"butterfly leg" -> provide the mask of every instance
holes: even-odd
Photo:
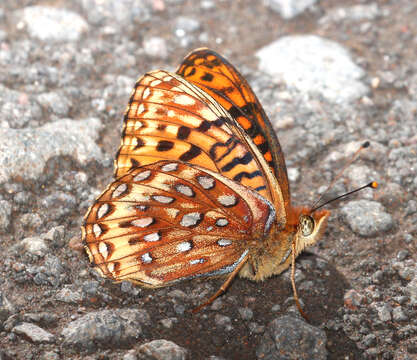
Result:
[[[218,297],[224,293],[225,293],[230,284],[235,277],[239,272],[248,259],[249,255],[247,254],[236,267],[229,275],[225,282],[222,285],[216,293],[207,300],[207,301],[200,305],[196,308],[191,311],[195,313],[199,311],[203,308],[209,305]]]
[[[299,311],[303,318],[307,321],[309,320],[306,314],[303,310],[300,304],[299,299],[296,288],[295,281],[295,259],[296,247],[295,240],[293,240],[292,243],[292,255],[291,274],[291,281],[293,289],[294,297],[296,304],[297,307]]]

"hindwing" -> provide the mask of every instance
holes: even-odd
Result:
[[[82,228],[83,241],[91,262],[103,275],[116,281],[127,280],[138,282],[145,286],[155,287],[167,285],[172,282],[198,276],[222,275],[231,272],[248,253],[248,243],[253,240],[261,241],[269,231],[275,216],[274,208],[270,203],[256,192],[221,175],[203,168],[176,161],[161,161],[132,169],[109,185],[86,214]]]

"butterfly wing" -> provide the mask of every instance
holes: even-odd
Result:
[[[178,75],[162,71],[155,71],[145,75],[136,83],[125,114],[122,142],[116,157],[115,166],[115,176],[119,177],[133,168],[162,160],[179,160],[204,167],[257,191],[263,196],[271,200],[276,208],[278,223],[285,224],[285,211],[283,198],[276,180],[258,149],[241,127],[221,105],[207,93]]]
[[[176,281],[198,276],[219,275],[229,273],[244,259],[248,252],[247,246],[250,240],[263,237],[267,234],[275,216],[275,211],[272,205],[256,192],[217,173],[197,166],[175,161],[161,161],[133,169],[113,182],[100,196],[86,214],[82,228],[82,238],[91,262],[102,275],[117,281],[128,280],[150,287],[164,286]]]
[[[287,210],[290,202],[289,185],[284,157],[278,139],[268,118],[259,101],[250,86],[237,69],[224,58],[212,50],[205,48],[193,50],[185,59],[177,70],[178,74],[199,87],[209,94],[230,113],[246,132],[260,151],[279,184]]]

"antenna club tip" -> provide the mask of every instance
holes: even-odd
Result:
[[[371,182],[369,186],[374,189],[378,188],[379,184],[377,182],[373,181],[374,182]]]
[[[362,148],[366,148],[370,146],[370,142],[368,141],[367,141],[362,144]]]

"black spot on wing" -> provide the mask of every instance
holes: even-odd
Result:
[[[177,134],[177,138],[181,140],[183,140],[187,139],[191,131],[191,129],[190,128],[185,126],[181,126],[178,130]]]
[[[243,157],[239,158],[236,157],[231,161],[225,165],[221,168],[221,171],[229,171],[239,164],[243,165],[247,165],[249,162],[253,160],[253,157],[251,153],[247,152]]]
[[[228,111],[230,114],[234,119],[238,119],[239,117],[243,116],[247,118],[251,121],[251,126],[245,130],[249,135],[249,136],[253,138],[254,137],[259,133],[260,133],[260,129],[259,128],[255,122],[256,116],[255,118],[255,113],[257,108],[254,103],[247,103],[246,105],[242,107],[232,106]]]
[[[135,160],[134,158],[130,158],[131,168],[135,168],[140,166],[140,165],[139,161]]]
[[[160,140],[157,145],[156,150],[161,152],[165,151],[169,151],[170,150],[174,147],[174,143],[171,141],[164,140]]]
[[[226,124],[228,119],[224,117],[220,117],[216,119],[213,123],[215,126],[220,127],[221,127],[225,122]]]
[[[251,173],[245,172],[241,172],[233,177],[233,180],[239,182],[243,179],[241,178],[247,178],[251,179],[257,176],[262,176],[262,173],[258,170],[255,171]]]
[[[209,121],[205,120],[203,120],[200,124],[198,128],[196,128],[196,130],[201,132],[205,132],[210,129],[211,125],[211,123]]]
[[[231,137],[225,142],[227,143],[220,143],[220,142],[213,144],[209,152],[211,157],[216,161],[220,161],[232,151],[236,146],[238,142],[237,140]],[[217,148],[221,148],[226,146],[227,150],[221,157],[217,158]]]
[[[260,150],[262,154],[265,154],[269,149],[268,143],[265,141],[264,143],[257,145],[258,149]]]
[[[119,222],[118,227],[121,228],[127,228],[132,227],[131,221],[122,221],[124,222]]]
[[[213,80],[213,75],[209,73],[206,72],[201,78],[201,80],[205,81],[210,82]]]
[[[198,147],[194,145],[191,145],[191,148],[186,152],[181,155],[179,159],[186,162],[191,160],[201,154],[202,150]]]
[[[136,140],[136,144],[135,149],[137,149],[142,147],[146,144],[145,143],[140,137],[137,137]]]
[[[196,71],[195,67],[194,66],[188,75],[189,76],[193,76],[194,75]]]
[[[129,245],[134,245],[139,243],[143,240],[141,238],[137,237],[132,237],[131,239],[130,237],[128,241]]]

